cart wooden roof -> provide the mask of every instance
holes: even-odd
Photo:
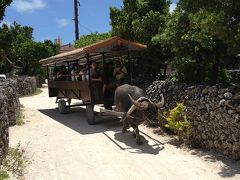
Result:
[[[92,58],[95,60],[102,58],[103,54],[106,58],[123,56],[121,55],[126,54],[127,51],[132,51],[141,50],[145,49],[148,46],[141,44],[137,43],[126,40],[119,37],[115,36],[99,42],[80,48],[64,53],[59,54],[39,61],[42,65],[46,66],[47,65],[51,65],[56,63],[69,62],[77,60],[86,61],[86,57]]]

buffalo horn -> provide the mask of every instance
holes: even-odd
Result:
[[[157,108],[162,108],[163,107],[165,102],[164,101],[164,97],[162,93],[161,95],[161,102],[156,104]]]
[[[137,101],[133,99],[129,93],[128,95],[132,103],[138,108],[142,110],[147,109],[149,104],[150,103],[141,102],[143,103],[138,102],[138,100],[144,99],[142,98],[144,97],[140,97]]]

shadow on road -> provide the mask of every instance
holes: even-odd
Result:
[[[199,150],[197,149],[190,153],[193,155],[195,155],[202,158],[206,161],[211,162],[220,162],[222,163],[220,171],[218,173],[220,176],[226,178],[233,177],[240,174],[240,161],[230,159],[224,156],[212,151],[203,150]]]
[[[132,153],[144,153],[156,155],[159,154],[160,151],[164,149],[164,147],[162,143],[159,143],[155,141],[153,145],[149,145],[149,142],[144,136],[140,135],[143,143],[142,145],[137,145],[136,143],[136,139],[132,137],[131,133],[127,133],[117,132],[116,134],[115,132],[114,138],[116,141],[124,143],[127,147],[125,148],[123,148],[123,150],[127,150]]]
[[[118,131],[121,127],[121,123],[118,118],[106,117],[100,119],[98,116],[96,119],[96,124],[94,125],[88,125],[85,115],[85,109],[81,108],[71,108],[70,112],[66,114],[60,114],[57,109],[39,109],[38,111],[44,114],[54,120],[70,128],[83,135],[98,133],[99,133],[110,130],[114,131]]]
[[[155,139],[142,132],[141,133],[145,135],[140,137],[144,144],[140,146],[136,145],[136,141],[130,134],[126,134],[121,132],[122,128],[122,124],[119,119],[111,117],[96,117],[96,125],[88,125],[85,115],[85,108],[71,108],[68,114],[60,114],[57,109],[38,109],[38,111],[54,120],[79,133],[83,135],[98,133],[102,133],[111,141],[122,150],[128,150],[132,153],[140,153],[157,154],[164,149],[163,144]],[[108,131],[114,132],[114,138],[112,138],[108,135]],[[154,144],[150,145],[148,140],[145,137],[154,142]],[[120,144],[120,142],[125,144],[123,148]]]

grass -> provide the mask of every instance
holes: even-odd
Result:
[[[21,98],[24,97],[29,97],[38,95],[42,93],[43,91],[39,88],[37,88],[36,91],[35,91],[31,93],[26,95],[20,96]]]
[[[25,153],[26,148],[22,148],[19,142],[16,148],[9,148],[8,153],[6,157],[3,161],[2,165],[0,167],[0,180],[10,179],[14,177],[17,179],[21,180],[25,178],[24,177],[25,170],[27,166],[30,162],[28,158],[26,157]]]
[[[31,94],[31,96],[33,96],[41,94],[43,91],[39,88],[37,88],[36,91]]]
[[[20,103],[20,108],[19,115],[17,117],[16,121],[16,125],[21,126],[26,123],[24,121],[25,117],[23,113],[23,109],[25,107],[21,104]]]

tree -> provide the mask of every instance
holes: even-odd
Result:
[[[12,1],[13,0],[1,0],[0,7],[0,21],[3,19],[5,12],[6,7],[9,6]]]
[[[26,26],[22,26],[14,22],[10,27],[3,25],[0,29],[0,48],[1,46],[0,53],[0,71],[4,73],[12,74],[29,75],[43,75],[44,71],[40,64],[39,65],[39,60],[53,55],[57,53],[57,47],[50,41],[45,41],[44,43],[40,42],[36,42],[31,39],[33,39],[32,34],[33,32],[33,28]]]
[[[168,10],[169,3],[165,1],[159,0],[124,0],[122,9],[118,9],[114,7],[110,7],[110,15],[112,30],[113,35],[117,35],[127,39],[144,43],[149,43],[154,35],[158,33],[159,28],[164,25],[165,19],[165,15],[167,14]]]
[[[226,73],[224,73],[224,69],[235,64],[236,60],[236,56],[239,52],[240,48],[239,44],[240,30],[240,14],[238,9],[240,6],[240,2],[232,0],[222,0],[224,1],[216,0],[212,1],[202,0],[180,0],[176,11],[168,18],[166,28],[157,35],[154,38],[155,43],[170,47],[171,51],[175,56],[167,58],[178,71],[178,78],[182,81],[190,83],[215,83],[223,81],[226,77]]]
[[[42,68],[41,63],[40,65],[39,60],[50,56],[53,55],[54,55],[52,47],[40,42],[35,42],[31,40],[28,40],[21,43],[14,47],[14,50],[12,55],[15,59],[14,63],[15,62],[17,66],[21,67],[21,68],[18,73],[18,74],[25,75],[29,75],[34,76],[39,75],[43,75],[44,71]]]
[[[136,67],[142,67],[138,71],[133,73],[145,77],[148,73],[148,77],[155,78],[158,73],[160,73],[160,69],[165,66],[165,58],[162,52],[163,50],[161,45],[152,43],[152,38],[158,34],[159,30],[165,27],[166,18],[169,12],[169,1],[161,0],[123,0],[123,8],[119,9],[112,7],[110,9],[110,15],[112,30],[113,35],[116,35],[121,37],[127,39],[145,44],[149,47],[144,53],[137,57],[135,64]],[[139,68],[134,68],[135,71]]]
[[[97,42],[108,38],[111,37],[111,33],[110,32],[106,33],[102,33],[102,34],[95,32],[97,33],[92,33],[88,35],[84,35],[80,37],[80,39],[75,41],[75,45],[73,45],[77,48],[80,48],[86,46]]]

